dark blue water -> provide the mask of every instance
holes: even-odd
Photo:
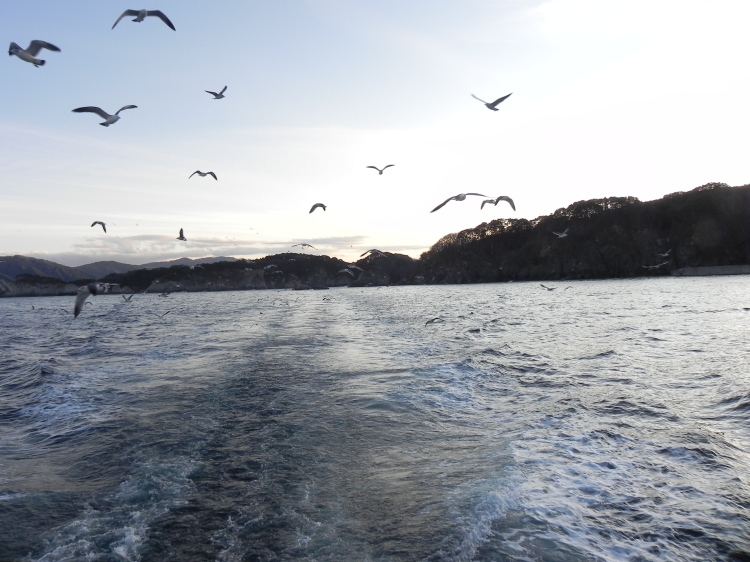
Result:
[[[0,560],[370,560],[375,561],[418,560],[604,560],[665,561],[750,560],[750,303],[750,277],[727,277],[558,283],[548,292],[535,283],[290,291],[136,295],[130,303],[115,295],[92,297],[79,318],[72,320],[73,298],[0,299]]]

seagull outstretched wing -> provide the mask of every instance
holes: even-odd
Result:
[[[32,40],[26,50],[30,55],[35,57],[42,49],[47,49],[51,51],[55,51],[59,52],[61,50],[53,44],[40,40]]]

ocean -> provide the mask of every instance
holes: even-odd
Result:
[[[0,299],[0,560],[93,561],[674,561],[750,560],[750,276],[560,282],[500,284],[348,288],[319,291],[258,291],[135,295],[130,303],[118,295],[94,296],[74,321],[72,297]]]

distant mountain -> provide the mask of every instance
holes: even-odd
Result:
[[[17,255],[15,256],[0,256],[0,280],[9,281],[14,281],[18,275],[32,275],[42,277],[56,278],[67,282],[85,279],[93,279],[97,280],[112,274],[120,274],[139,269],[149,269],[174,266],[175,265],[194,265],[224,261],[237,261],[232,257],[210,257],[198,259],[182,258],[173,261],[157,262],[141,265],[135,265],[112,261],[101,261],[74,267],[63,265],[47,260]]]
[[[17,255],[0,257],[0,279],[8,281],[14,281],[18,275],[24,274],[45,277],[56,278],[65,281],[73,281],[81,279],[97,279],[112,273],[124,273],[140,267],[112,261],[94,263],[75,267],[66,266],[47,260]]]
[[[144,266],[141,266],[126,264],[114,261],[102,261],[71,268],[80,272],[78,279],[79,278],[86,278],[99,279],[113,273],[125,273],[132,270],[141,268]]]
[[[178,265],[183,265],[187,266],[219,262],[232,262],[237,261],[237,258],[231,257],[208,257],[204,258],[195,259],[187,258],[180,258],[175,260],[159,262],[151,262],[137,267],[140,268],[147,269],[162,268],[166,268]]]

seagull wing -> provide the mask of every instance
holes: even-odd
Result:
[[[72,110],[72,112],[80,113],[85,112],[89,112],[98,114],[101,118],[106,119],[110,118],[112,116],[101,109],[102,108],[91,106],[82,107],[78,108]]]
[[[221,94],[222,96],[227,89],[227,86],[225,85],[223,89],[219,92],[220,96]]]
[[[430,210],[431,213],[437,211],[449,202],[455,199],[455,196],[449,198],[442,203],[437,206],[431,211]]]
[[[30,55],[35,57],[43,48],[51,51],[55,51],[59,52],[61,50],[53,44],[44,41],[38,40],[32,40],[29,46],[26,50]]]
[[[121,19],[127,16],[136,16],[139,14],[139,10],[128,9],[123,12],[116,21],[113,25],[111,29],[115,29],[113,28],[118,24]]]
[[[391,164],[384,166],[383,169],[384,170],[390,167],[391,167],[395,166],[392,164]]]
[[[158,10],[150,10],[145,14],[148,16],[155,16],[159,18],[169,27],[173,30],[176,30],[174,26],[167,16],[162,12]]]
[[[208,91],[204,91],[207,93],[211,94],[215,97],[219,97],[219,94],[215,93],[217,92]]]
[[[137,108],[137,106],[135,105],[128,105],[121,107],[116,113],[115,115],[119,115],[120,112],[127,109]]]
[[[309,212],[310,213],[312,213],[315,209],[319,207],[324,209],[323,210],[325,211],[325,205],[324,205],[320,203],[317,203],[313,205]]]
[[[212,176],[215,180],[219,180],[218,179],[215,173],[213,172],[209,172],[205,175],[209,175]]]
[[[74,318],[78,316],[82,310],[85,302],[88,297],[93,294],[89,287],[95,284],[90,284],[79,288],[76,298],[74,308]]]
[[[516,210],[515,204],[511,198],[507,196],[498,196],[494,202],[495,205],[497,205],[499,201],[504,201],[508,202],[514,211]]]
[[[484,200],[481,205],[480,210],[486,205],[484,204],[490,204],[488,203],[496,204],[495,200],[493,199],[486,199],[488,200]]]
[[[197,173],[200,173],[200,171],[196,171],[192,173],[189,177],[189,179],[194,175]]]
[[[488,102],[486,102],[480,98],[479,98],[473,94],[470,95],[481,102],[486,104]]]
[[[463,195],[471,195],[478,196],[487,197],[486,195],[478,193],[466,193]]]
[[[512,93],[499,98],[490,104],[492,107],[495,107],[509,97]]]

